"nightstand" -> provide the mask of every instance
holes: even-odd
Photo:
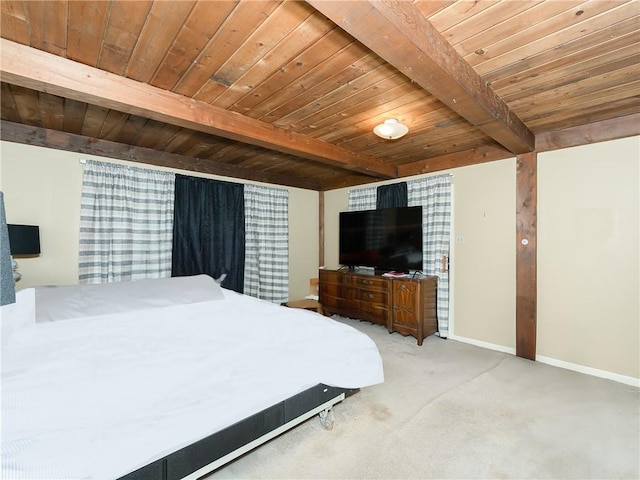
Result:
[[[283,302],[282,305],[292,308],[300,308],[317,312],[322,314],[322,305],[318,301],[310,299],[302,299],[304,300],[291,301],[287,302]]]
[[[318,292],[319,278],[311,278],[309,286],[310,288],[310,294],[307,298],[300,300],[285,302],[282,303],[282,305],[292,308],[300,308],[314,311],[318,313],[323,314],[322,306],[317,299],[318,297]]]

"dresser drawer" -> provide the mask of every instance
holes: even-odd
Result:
[[[365,312],[379,316],[385,320],[382,324],[386,324],[386,319],[388,318],[389,310],[388,305],[383,303],[374,303],[365,301],[357,302],[357,307],[361,312]]]
[[[379,277],[363,275],[355,275],[351,277],[351,284],[354,286],[367,291],[374,290],[378,291],[387,290],[388,286],[388,282],[386,280]]]
[[[389,297],[387,290],[371,290],[355,289],[355,298],[360,301],[375,303],[384,304],[388,303]]]

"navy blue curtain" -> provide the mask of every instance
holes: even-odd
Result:
[[[406,182],[401,182],[387,185],[382,185],[377,188],[377,202],[376,209],[387,208],[404,207],[408,206],[408,191]]]
[[[214,278],[227,274],[222,284],[226,288],[242,293],[244,284],[245,240],[244,186],[240,184],[188,176],[176,175],[175,184],[174,222],[172,260],[172,276],[182,276],[206,273]]]

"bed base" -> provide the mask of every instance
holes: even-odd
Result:
[[[195,480],[209,473],[301,423],[319,413],[322,425],[329,429],[333,423],[327,414],[333,406],[357,391],[319,384],[236,423],[222,430],[147,465],[120,478],[119,480]]]

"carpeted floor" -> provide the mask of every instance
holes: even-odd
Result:
[[[327,431],[313,418],[210,475],[209,480],[232,479],[438,479],[442,478],[521,479],[640,479],[640,389],[453,341],[430,336],[420,348],[413,338],[388,333],[383,327],[348,319],[339,319],[366,333],[377,343],[385,368],[385,384],[366,388],[334,407],[334,429]]]

